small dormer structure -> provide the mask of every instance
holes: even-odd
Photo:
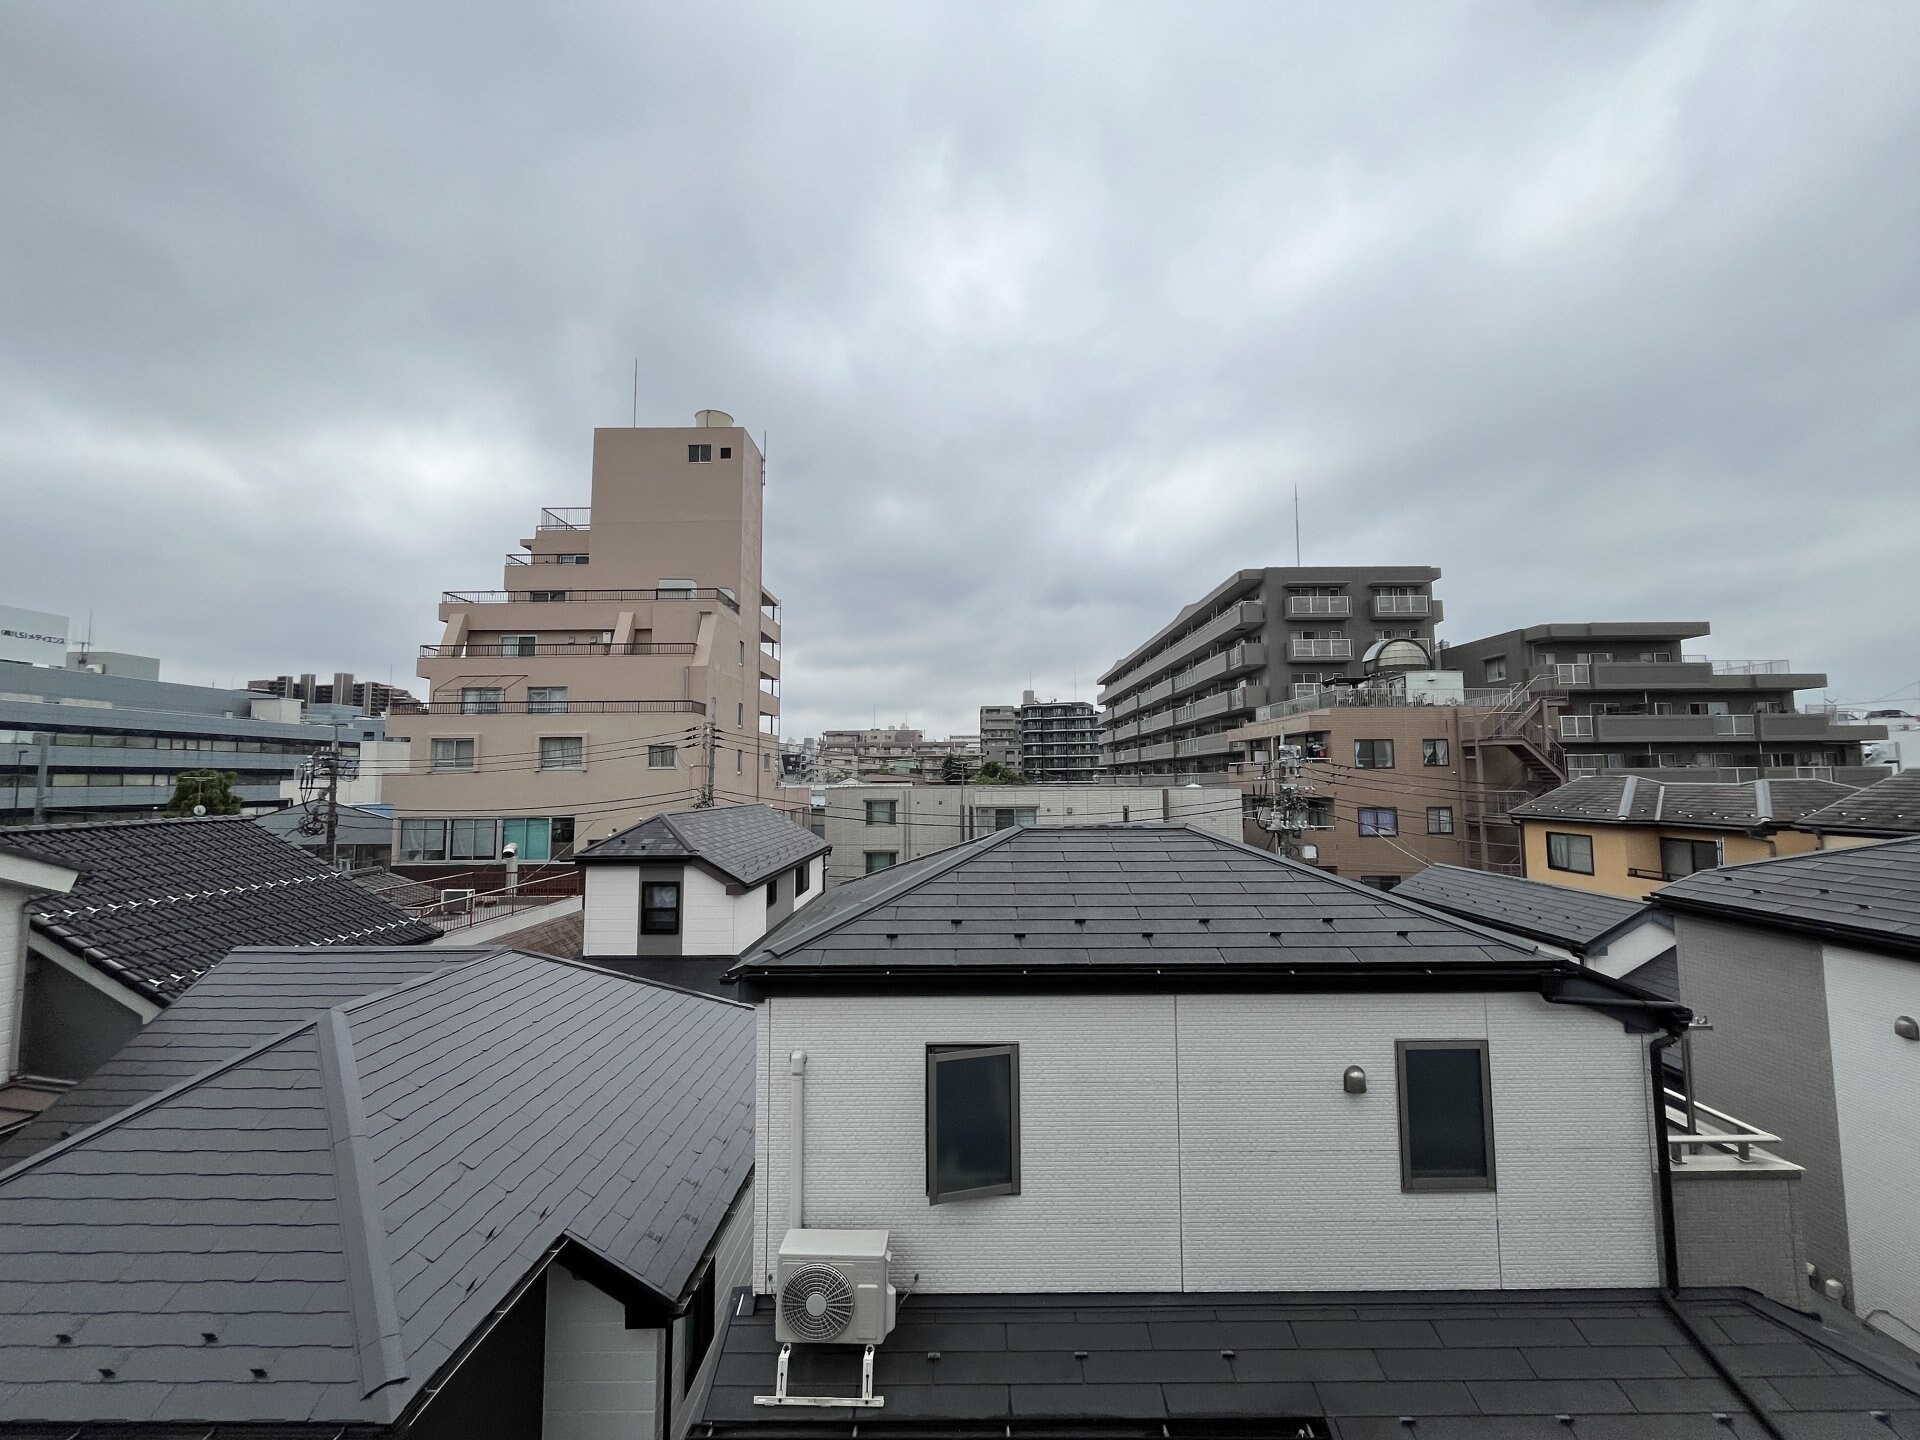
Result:
[[[583,958],[594,960],[738,956],[754,945],[768,930],[823,893],[828,842],[766,805],[746,805],[699,809],[655,816],[590,846],[577,857],[585,881]]]

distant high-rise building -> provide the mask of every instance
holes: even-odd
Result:
[[[393,710],[406,710],[418,707],[419,701],[406,690],[371,680],[357,681],[351,672],[335,672],[330,683],[319,682],[315,674],[287,675],[248,681],[248,690],[288,699],[299,699],[311,705],[333,705],[352,708],[362,714],[373,716],[385,715]]]
[[[982,761],[997,763],[1012,768],[1019,768],[1020,758],[1019,709],[1011,705],[991,705],[979,707],[980,747]]]
[[[724,413],[708,410],[687,427],[596,429],[590,507],[544,509],[523,550],[506,555],[503,590],[446,592],[441,598],[439,642],[423,646],[418,671],[430,684],[429,698],[406,717],[414,749],[406,775],[392,777],[386,796],[399,814],[395,864],[466,867],[494,860],[510,842],[522,862],[556,858],[657,813],[687,808],[709,797],[721,805],[771,799],[779,787],[779,601],[762,586],[763,455],[748,432]]]
[[[1366,653],[1376,645],[1396,639],[1414,640],[1432,655],[1434,628],[1443,611],[1432,590],[1442,571],[1424,566],[1369,566],[1361,567],[1274,567],[1236,571],[1102,674],[1103,740],[1107,769],[1114,774],[1221,772],[1232,762],[1228,732],[1250,721],[1261,705],[1317,694],[1321,688],[1358,679]]]
[[[1041,783],[1091,782],[1101,771],[1101,746],[1098,714],[1091,702],[1038,701],[1034,692],[1028,689],[1017,712],[1019,747],[1018,768],[1031,780]]]

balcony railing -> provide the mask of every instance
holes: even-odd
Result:
[[[1714,733],[1718,735],[1751,736],[1755,734],[1755,717],[1751,715],[1716,714],[1710,717],[1713,721]]]
[[[524,551],[516,551],[505,554],[506,564],[513,566],[544,565],[562,565],[581,567],[588,563],[584,555],[577,555],[573,553],[561,554],[541,554]]]
[[[419,647],[421,659],[452,658],[589,658],[606,656],[695,655],[698,647],[694,642],[631,642],[624,644],[604,642],[547,642],[504,644],[483,642],[451,645],[423,645]]]
[[[1561,739],[1592,739],[1594,732],[1594,717],[1586,716],[1560,715],[1558,719],[1558,732]]]
[[[1580,664],[1557,664],[1553,667],[1555,683],[1562,685],[1583,685],[1591,682],[1591,664]]]
[[[1352,598],[1344,595],[1292,595],[1287,600],[1287,614],[1291,617],[1341,617],[1350,616],[1352,612]]]
[[[590,528],[591,507],[562,507],[558,508],[543,508],[536,529],[541,531],[558,530],[580,530]]]
[[[1782,659],[1768,660],[1728,661],[1713,662],[1714,673],[1721,675],[1759,675],[1792,673],[1791,661]]]
[[[1431,604],[1430,597],[1418,595],[1402,595],[1381,594],[1373,597],[1373,612],[1376,617],[1413,615],[1425,615],[1430,612]]]
[[[1292,659],[1336,658],[1341,659],[1351,658],[1353,641],[1347,637],[1330,637],[1312,638],[1296,636],[1291,639],[1290,649]]]
[[[1780,1143],[1781,1137],[1761,1130],[1699,1101],[1683,1091],[1663,1086],[1666,1136],[1673,1164],[1686,1164],[1689,1158],[1699,1158],[1703,1151],[1735,1156],[1740,1162],[1750,1162],[1752,1147]]]
[[[705,714],[705,703],[689,700],[543,700],[527,701],[454,699],[443,701],[417,702],[410,706],[395,705],[392,713],[417,715],[572,714],[635,714],[672,713]]]
[[[509,603],[605,603],[635,601],[688,601],[715,600],[738,613],[740,606],[733,590],[723,587],[703,587],[685,588],[671,587],[664,589],[571,589],[548,591],[519,591],[491,590],[442,593],[441,603],[448,605],[475,605]]]

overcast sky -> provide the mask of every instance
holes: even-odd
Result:
[[[168,678],[215,682],[340,667],[406,684],[443,588],[488,587],[540,505],[586,503],[592,427],[628,423],[636,353],[642,423],[681,424],[710,404],[770,438],[766,578],[785,603],[786,734],[901,717],[944,734],[1025,688],[1092,697],[1097,673],[1235,568],[1291,562],[1293,487],[1301,492],[1307,563],[1437,563],[1452,640],[1533,622],[1708,618],[1715,658],[1790,658],[1857,703],[1920,687],[1920,10],[1910,3],[1172,4],[583,4],[0,2],[0,603],[93,616],[99,646],[163,655]]]

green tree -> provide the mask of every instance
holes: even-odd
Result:
[[[193,770],[180,773],[176,779],[175,792],[165,811],[169,816],[189,816],[196,813],[196,807],[204,807],[203,813],[207,815],[238,815],[243,807],[233,788],[239,777],[237,773],[211,770]]]
[[[982,785],[1008,785],[1028,783],[1028,778],[1021,772],[997,761],[987,761],[981,765],[974,778],[974,783]]]
[[[942,761],[940,780],[944,785],[967,784],[973,771],[967,759],[960,754],[948,754]]]

